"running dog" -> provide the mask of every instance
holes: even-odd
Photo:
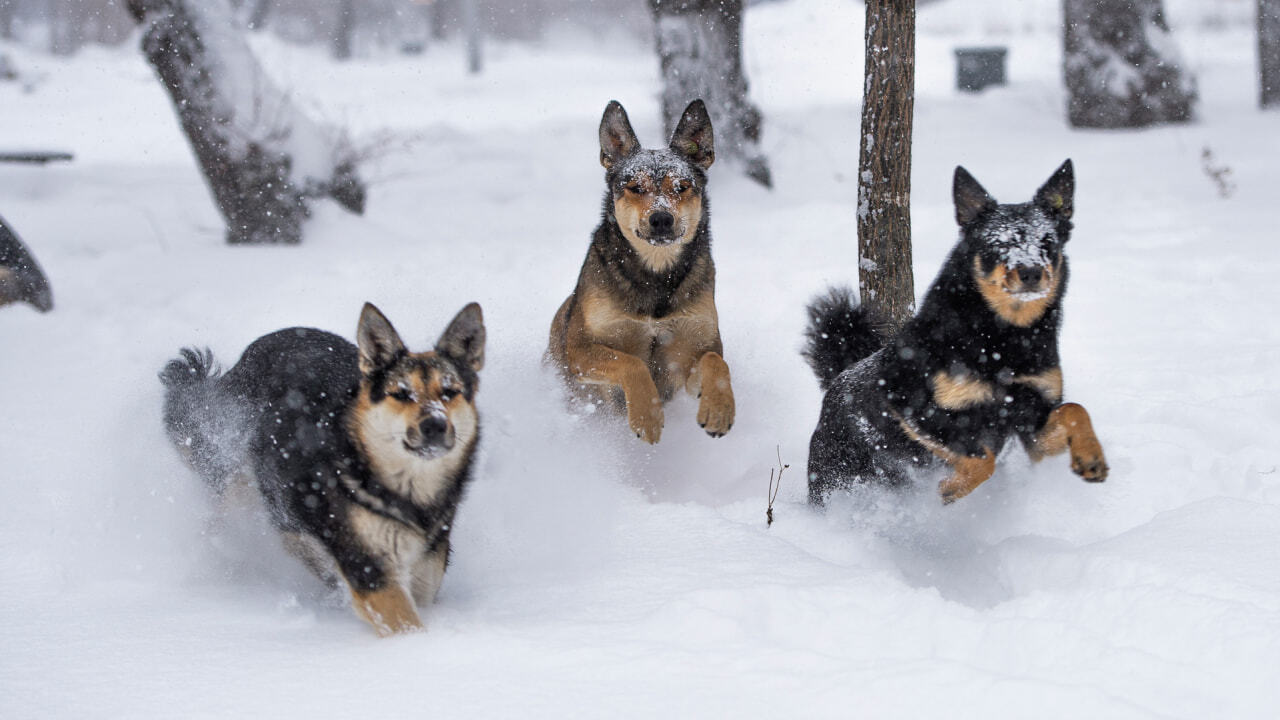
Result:
[[[257,485],[274,526],[283,534],[285,545],[327,583],[348,585],[356,613],[383,636],[422,628],[416,607],[434,601],[448,561],[450,530],[471,474],[480,427],[474,402],[484,355],[485,331],[480,307],[472,302],[458,313],[430,352],[410,353],[384,315],[369,303],[362,309],[355,346],[336,334],[309,328],[288,328],[253,341],[232,369],[220,375],[208,350],[185,349],[159,373],[166,390],[163,416],[169,438],[216,494],[224,494],[235,481]]]
[[[30,252],[2,218],[0,218],[0,306],[16,302],[26,302],[41,312],[49,312],[53,306],[53,300],[50,286],[46,277]]]
[[[966,496],[993,474],[996,457],[1010,436],[1018,437],[1034,461],[1069,450],[1072,471],[1091,483],[1106,480],[1108,468],[1087,412],[1079,404],[1062,402],[1063,379],[1058,350],[1058,334],[1068,269],[1063,249],[1070,236],[1074,188],[1073,166],[1068,159],[1026,204],[999,204],[960,166],[954,172],[953,197],[961,238],[928,291],[918,313],[892,338],[878,338],[871,320],[847,290],[834,290],[810,304],[805,355],[826,393],[818,425],[811,438],[808,466],[810,503],[821,505],[829,491],[856,483],[905,484],[914,470],[945,465],[950,474],[938,486],[944,503]]]
[[[599,130],[600,160],[607,173],[602,219],[595,231],[574,290],[559,308],[551,327],[547,357],[582,399],[625,410],[631,431],[648,443],[658,443],[664,424],[663,406],[681,386],[700,400],[696,421],[712,437],[721,437],[731,429],[736,411],[728,366],[724,360],[714,296],[715,271],[711,256],[706,171],[714,160],[712,125],[702,100],[695,100],[686,108],[666,149],[642,149],[622,106],[614,100],[605,109]]]

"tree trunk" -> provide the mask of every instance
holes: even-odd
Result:
[[[760,110],[747,99],[748,87],[742,63],[741,40],[742,0],[648,0],[655,19],[656,42],[664,81],[662,104],[665,131],[669,135],[673,132],[684,110],[691,101],[701,98],[705,102],[712,120],[718,154],[744,164],[746,174],[767,187],[771,187],[771,172],[759,146],[762,118]]]
[[[353,0],[340,0],[337,4],[338,14],[333,36],[333,57],[337,60],[346,60],[352,57],[352,41],[356,26],[355,4]]]
[[[865,74],[860,143],[858,206],[859,300],[882,335],[896,331],[915,313],[910,220],[910,183],[914,94],[915,0],[866,0]]]
[[[1260,105],[1264,108],[1280,105],[1280,0],[1258,0],[1258,13],[1257,17],[1258,33],[1260,88]]]
[[[478,74],[482,71],[483,63],[480,22],[478,0],[461,0],[462,25],[465,33],[468,73],[473,74]]]
[[[300,243],[302,221],[309,215],[305,200],[328,195],[356,214],[363,210],[365,188],[355,173],[354,159],[341,134],[313,123],[266,77],[242,36],[235,30],[231,11],[225,0],[127,0],[130,13],[145,26],[141,47],[170,95],[181,124],[227,224],[229,243]]]
[[[1068,118],[1072,126],[1103,128],[1143,127],[1153,124],[1190,121],[1196,96],[1194,77],[1183,69],[1163,15],[1161,0],[1064,0],[1064,78],[1069,97]]]
[[[47,279],[33,257],[17,236],[0,217],[0,306],[15,302],[26,302],[42,312],[47,312],[53,308],[52,293]]]

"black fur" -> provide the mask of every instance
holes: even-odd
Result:
[[[274,524],[281,532],[302,533],[320,541],[354,590],[380,590],[389,580],[382,548],[370,547],[352,531],[351,510],[356,506],[401,523],[425,537],[428,554],[447,546],[456,509],[469,482],[476,443],[472,442],[460,467],[431,505],[423,506],[392,490],[375,472],[350,423],[361,392],[372,405],[386,400],[383,388],[387,375],[403,372],[425,362],[447,368],[462,380],[465,398],[472,400],[478,383],[476,368],[449,353],[443,338],[436,355],[425,359],[402,350],[388,355],[365,376],[360,372],[358,346],[333,333],[299,326],[271,333],[251,343],[231,370],[219,375],[209,350],[185,349],[159,373],[166,390],[164,418],[169,436],[179,449],[189,449],[191,465],[206,482],[220,490],[231,473],[250,470]]]
[[[961,167],[956,172],[956,217],[962,221],[961,237],[929,289],[915,317],[881,347],[875,349],[874,334],[847,291],[836,291],[812,303],[805,354],[826,391],[819,421],[811,439],[808,468],[810,502],[820,505],[829,491],[856,483],[878,483],[896,487],[908,482],[914,470],[936,466],[938,458],[904,431],[899,421],[904,418],[915,431],[958,455],[981,457],[986,447],[997,454],[1011,435],[1028,442],[1043,426],[1054,405],[1028,385],[1010,382],[1013,377],[1040,374],[1060,367],[1057,340],[1068,266],[1060,251],[1070,234],[1071,161],[1066,162],[1030,204],[996,205]],[[1027,327],[1017,327],[998,316],[982,297],[974,280],[973,261],[978,257],[987,271],[1018,237],[1061,263],[1057,293],[1042,315]],[[948,410],[936,404],[930,379],[938,372],[964,373],[995,386],[994,401],[961,410]],[[1053,228],[1041,237],[1030,237],[1030,230],[1047,227]]]
[[[49,312],[53,306],[53,298],[48,280],[30,252],[2,218],[0,218],[0,306],[15,302],[26,302],[41,312]]]
[[[864,311],[858,304],[853,291],[846,287],[837,287],[818,297],[807,308],[809,323],[805,331],[806,343],[802,354],[817,375],[821,389],[825,391],[840,373],[877,350],[882,342]]]

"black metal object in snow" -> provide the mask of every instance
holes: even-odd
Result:
[[[956,84],[958,91],[977,92],[989,86],[1005,84],[1005,65],[1007,49],[1003,47],[974,47],[972,48],[957,48],[955,52],[957,63]]]
[[[8,152],[0,151],[0,163],[15,163],[43,165],[55,161],[71,161],[74,157],[71,153],[58,151],[24,151]]]

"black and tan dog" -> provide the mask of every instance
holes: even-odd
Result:
[[[340,577],[349,587],[356,612],[382,636],[422,627],[415,605],[433,602],[448,562],[450,529],[470,476],[480,430],[474,401],[484,352],[485,333],[480,307],[474,303],[462,308],[430,352],[409,353],[391,324],[372,304],[363,306],[355,345],[332,333],[306,328],[283,329],[255,340],[227,373],[219,374],[208,351],[185,350],[160,373],[166,389],[164,420],[170,438],[202,478],[220,495],[237,481],[257,485],[272,521],[285,538],[285,545],[326,581],[336,585]]]
[[[26,302],[41,312],[47,312],[52,309],[53,301],[49,282],[30,252],[2,218],[0,218],[0,306],[16,302]]]
[[[650,444],[659,441],[664,422],[663,405],[682,387],[700,399],[696,420],[713,438],[726,434],[734,422],[735,406],[728,367],[723,358],[714,295],[715,271],[710,252],[711,241],[705,172],[714,160],[712,125],[702,100],[695,100],[685,110],[667,149],[641,149],[622,105],[611,101],[604,112],[599,131],[602,164],[606,170],[606,189],[602,219],[595,231],[575,289],[559,309],[551,326],[548,357],[585,399],[625,409],[631,430]]]
[[[955,170],[953,195],[962,236],[926,295],[918,313],[893,337],[882,342],[848,291],[836,290],[811,304],[806,355],[826,392],[820,419],[811,441],[808,470],[810,502],[820,505],[830,490],[865,481],[899,486],[916,470],[944,463],[951,471],[938,488],[945,502],[964,497],[993,474],[996,457],[1010,436],[1018,436],[1033,460],[1069,450],[1072,470],[1086,480],[1101,482],[1109,471],[1086,410],[1076,403],[1062,403],[1063,380],[1058,351],[1058,334],[1068,266],[1062,248],[1070,237],[1074,187],[1073,167],[1068,159],[1026,204],[997,204],[962,167]]]

